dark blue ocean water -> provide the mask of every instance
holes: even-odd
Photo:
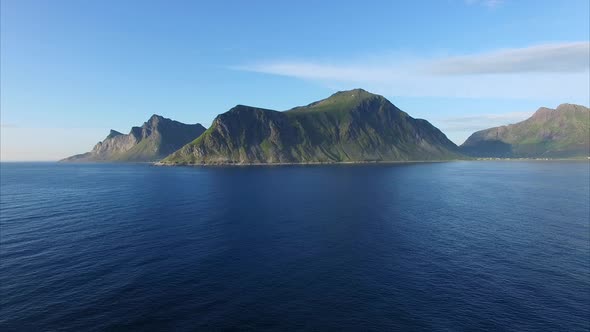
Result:
[[[389,165],[164,168],[147,165],[20,163],[1,163],[0,284],[0,330],[222,330],[442,330],[587,331],[590,327],[590,170],[588,162],[454,162]]]

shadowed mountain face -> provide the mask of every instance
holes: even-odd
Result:
[[[72,156],[63,160],[71,162],[108,161],[134,162],[157,161],[168,155],[199,136],[206,130],[203,126],[199,124],[189,125],[168,119],[158,115],[154,115],[140,127],[133,127],[128,135],[112,130],[108,136],[101,142],[97,143],[91,151],[86,153]]]
[[[201,136],[163,160],[167,164],[266,163],[338,162],[375,161],[441,160],[458,157],[458,148],[444,134],[425,120],[415,119],[399,109],[382,96],[375,95],[360,89],[337,93],[326,99],[301,107],[282,112],[239,105],[214,119],[212,126]]]
[[[561,158],[584,157],[590,156],[590,110],[584,106],[569,104],[562,104],[555,109],[543,108],[538,109],[529,119],[516,124],[492,128],[476,132],[469,137],[461,147],[461,151],[468,155],[479,157],[530,158]]]

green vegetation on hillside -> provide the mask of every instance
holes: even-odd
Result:
[[[239,105],[216,118],[211,126],[203,135],[166,158],[162,162],[166,164],[266,163],[389,161],[438,160],[455,158],[459,156],[456,145],[447,139],[445,135],[425,120],[413,119],[382,97],[360,89],[337,93],[326,99],[304,106],[281,112]]]
[[[516,124],[486,129],[472,134],[461,147],[461,151],[467,155],[479,157],[526,158],[567,158],[586,157],[590,155],[590,110],[584,106],[568,104],[562,104],[556,109],[540,108],[531,118]]]

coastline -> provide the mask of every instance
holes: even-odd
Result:
[[[165,167],[176,167],[180,166],[189,167],[197,167],[234,166],[238,167],[259,166],[287,166],[340,165],[356,165],[379,164],[400,164],[423,163],[433,163],[456,162],[467,161],[488,162],[493,161],[514,162],[523,161],[546,162],[573,161],[584,162],[582,161],[590,162],[590,157],[584,158],[483,158],[461,159],[435,160],[414,160],[392,161],[347,161],[339,162],[335,161],[331,162],[291,162],[287,163],[283,162],[279,163],[231,163],[227,162],[207,163],[171,163],[153,162],[151,165]]]
[[[157,162],[151,163],[155,166],[171,167],[180,166],[206,166],[204,167],[213,166],[235,166],[239,167],[246,166],[286,166],[309,165],[351,165],[374,164],[397,164],[420,163],[436,163],[447,162],[462,161],[460,160],[417,160],[413,161],[355,161],[333,162],[293,162],[285,163],[287,162],[275,163],[231,163],[227,162],[209,163],[167,163]]]

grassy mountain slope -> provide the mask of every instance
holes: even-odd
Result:
[[[337,93],[326,99],[304,106],[281,112],[240,105],[217,117],[210,128],[201,136],[166,158],[161,162],[168,164],[265,163],[332,162],[380,161],[437,160],[453,158],[458,156],[456,145],[447,139],[445,135],[425,120],[414,119],[400,110],[384,98],[359,89]]]
[[[528,119],[519,123],[482,130],[471,135],[461,146],[461,151],[469,155],[479,157],[500,157],[549,158],[565,158],[586,157],[590,155],[590,110],[584,106],[569,104],[563,104],[554,109],[540,108]]]

